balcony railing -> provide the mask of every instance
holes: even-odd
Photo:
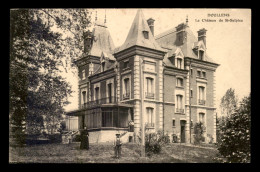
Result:
[[[148,128],[154,128],[154,123],[145,123],[145,127]]]
[[[129,99],[130,97],[130,93],[127,93],[123,94],[123,99],[126,100],[124,99]]]
[[[154,97],[154,93],[152,93],[146,92],[145,95],[146,99],[147,98],[153,99]]]
[[[184,109],[182,109],[176,108],[176,113],[179,113],[184,114]]]
[[[110,97],[106,97],[106,98],[99,99],[92,101],[90,101],[86,103],[82,104],[82,109],[95,106],[98,105],[105,104],[114,103],[116,102],[115,97],[111,96]]]
[[[205,105],[205,100],[201,100],[199,99],[198,101],[199,105]]]

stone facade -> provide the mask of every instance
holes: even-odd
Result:
[[[193,142],[193,128],[194,124],[200,121],[206,125],[205,142],[215,142],[216,138],[216,134],[215,73],[218,66],[208,55],[206,51],[206,29],[203,30],[203,39],[194,36],[189,28],[188,23],[179,25],[175,28],[165,32],[154,37],[154,20],[148,19],[152,22],[152,32],[144,17],[142,11],[138,10],[128,35],[123,45],[117,48],[114,47],[112,40],[106,26],[99,23],[95,27],[100,32],[88,32],[101,35],[90,36],[98,38],[99,44],[94,42],[85,56],[79,59],[77,62],[79,74],[79,110],[78,112],[80,129],[86,124],[93,138],[90,142],[104,142],[113,140],[116,131],[124,132],[128,130],[128,121],[134,120],[134,131],[135,135],[139,135],[143,125],[146,132],[154,132],[162,130],[169,135],[171,140],[173,134],[177,135],[180,141],[188,143]],[[108,42],[110,42],[106,45],[102,45]]]

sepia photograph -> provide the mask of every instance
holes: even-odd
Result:
[[[251,9],[228,8],[224,9],[215,8],[52,8],[11,8],[10,12],[9,53],[9,164],[48,163],[69,163],[87,164],[98,163],[251,163],[251,17]]]

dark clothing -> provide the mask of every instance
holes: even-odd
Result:
[[[116,158],[120,158],[121,154],[121,145],[116,145],[115,148],[115,156]]]
[[[87,149],[88,151],[89,147],[89,141],[88,137],[89,135],[87,131],[85,130],[84,129],[81,133],[81,140],[80,149]]]
[[[121,138],[116,138],[115,143],[114,141],[115,148],[114,146],[115,150],[115,156],[116,158],[120,158],[121,154],[121,147],[122,143],[120,139]]]

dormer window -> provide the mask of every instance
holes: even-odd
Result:
[[[183,59],[179,58],[177,60],[177,68],[180,68],[181,70],[182,64],[182,60]]]
[[[149,39],[149,32],[147,31],[143,31],[143,34],[145,39]]]
[[[198,55],[200,60],[204,60],[204,51],[203,50],[199,50],[199,51]]]
[[[105,69],[105,62],[102,62],[101,65],[101,71],[102,73]]]

